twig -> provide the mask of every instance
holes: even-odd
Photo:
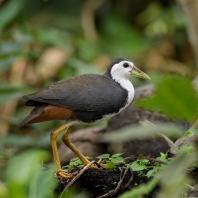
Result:
[[[175,144],[174,143],[170,138],[165,135],[161,133],[156,133],[159,135],[164,138],[164,139],[167,143],[169,147],[171,147]],[[157,126],[148,120],[145,120],[140,123],[145,125],[146,123],[148,125],[149,124],[150,125],[159,128]]]
[[[123,176],[122,177],[118,183],[117,187],[116,188],[101,196],[97,197],[98,198],[105,198],[110,196],[110,197],[117,193],[120,188],[121,185],[124,179],[126,174],[128,171],[129,167],[127,167],[124,172]]]
[[[60,196],[60,198],[64,195],[70,186],[83,174],[92,164],[96,164],[98,167],[98,163],[96,161],[92,161],[88,164],[82,169],[80,171],[71,181],[64,189]]]
[[[171,147],[175,144],[174,143],[170,138],[163,134],[161,134],[157,133],[161,136],[162,136],[167,143],[169,147]]]
[[[167,164],[167,163],[161,160],[160,160],[153,158],[144,156],[140,154],[138,157],[139,158],[147,159],[151,161],[158,162],[163,164]]]
[[[131,183],[133,180],[133,170],[130,168],[129,168],[132,176],[131,177],[125,186],[124,187],[123,186],[121,190],[123,190],[127,188]]]
[[[91,0],[86,0],[84,4],[82,9],[81,18],[81,22],[83,31],[85,36],[87,40],[91,41],[95,41],[97,38],[97,33],[94,20],[94,15],[96,11],[105,1],[106,0],[99,0],[95,1]]]
[[[189,184],[185,184],[186,187],[192,191],[196,190],[195,189],[194,187]]]
[[[198,68],[198,36],[197,38],[198,32],[198,1],[192,0],[177,0],[177,2],[180,6],[183,12],[184,18],[185,18],[187,34],[188,34],[188,38],[193,50],[195,57],[196,65]]]

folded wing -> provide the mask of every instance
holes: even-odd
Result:
[[[27,95],[23,97],[27,101],[26,104],[28,106],[36,106],[42,104],[50,104],[65,107],[71,109],[75,111],[102,111],[111,113],[116,111],[120,107],[126,104],[127,91],[121,88],[118,83],[117,83],[102,75],[86,74],[88,75],[83,75],[71,78],[56,82],[39,91],[32,94]]]

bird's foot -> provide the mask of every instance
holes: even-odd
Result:
[[[57,172],[56,170],[56,174],[61,177],[65,179],[70,179],[74,177],[73,175],[66,173],[62,170],[58,170]]]

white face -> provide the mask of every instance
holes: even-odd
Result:
[[[111,75],[114,80],[125,79],[129,79],[129,78],[131,75],[134,65],[132,62],[124,60],[125,61],[122,61],[114,65],[111,70]]]

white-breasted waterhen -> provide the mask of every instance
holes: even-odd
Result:
[[[149,76],[140,70],[130,61],[120,58],[113,61],[109,66],[104,75],[90,74],[82,75],[56,82],[34,93],[24,96],[23,99],[27,100],[25,104],[27,106],[33,106],[34,108],[31,112],[22,122],[19,126],[51,120],[66,120],[65,124],[52,132],[50,137],[54,160],[56,166],[57,174],[65,178],[71,178],[72,176],[63,172],[61,168],[57,150],[56,139],[58,135],[62,130],[67,129],[63,136],[62,140],[76,155],[82,162],[85,167],[89,162],[85,157],[69,140],[69,135],[73,125],[81,123],[92,123],[100,120],[109,118],[119,113],[129,105],[133,99],[134,95],[134,88],[128,78],[132,75],[140,78],[149,79]]]

